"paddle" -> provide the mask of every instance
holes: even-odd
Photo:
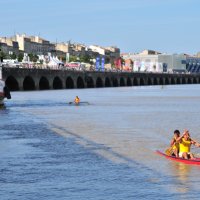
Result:
[[[172,154],[172,151],[176,143],[173,144],[173,145],[165,150],[165,154],[169,156]]]

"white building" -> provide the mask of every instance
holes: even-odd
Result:
[[[97,45],[90,45],[89,48],[90,49],[94,52],[95,52],[101,55],[105,55],[105,48],[101,47]]]
[[[133,62],[133,71],[141,71],[146,72],[144,71],[151,72],[168,72],[179,71],[181,72],[186,70],[186,64],[185,59],[186,61],[186,56],[183,54],[162,54],[158,52],[147,50],[146,50],[141,53],[137,54],[127,54],[123,55],[123,58],[126,59],[131,59]]]

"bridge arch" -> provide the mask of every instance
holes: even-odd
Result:
[[[187,82],[186,78],[182,78],[182,84],[186,84]]]
[[[182,83],[182,79],[178,77],[177,79],[177,83],[175,84],[181,84]]]
[[[43,76],[40,78],[39,85],[39,89],[42,90],[46,90],[50,89],[49,84],[49,82],[47,78]]]
[[[165,80],[165,85],[169,85],[170,83],[170,78],[166,77]]]
[[[66,88],[69,89],[73,89],[74,87],[74,83],[73,79],[69,76],[68,78],[67,76],[66,83]]]
[[[196,76],[193,80],[194,85],[195,84],[198,84],[199,81],[197,77]]]
[[[147,79],[147,85],[153,85],[153,82],[151,78],[149,76]]]
[[[133,86],[138,86],[140,83],[140,79],[138,78],[134,78],[133,81]]]
[[[141,78],[140,81],[140,85],[142,86],[146,85],[145,78]]]
[[[53,81],[53,89],[62,89],[63,87],[62,80],[57,76],[56,76]]]
[[[77,79],[77,88],[84,88],[85,87],[84,83],[83,78],[79,76]]]
[[[154,76],[153,81],[153,85],[159,85],[159,81],[156,76],[155,78]]]
[[[125,82],[123,77],[121,77],[120,80],[120,86],[125,86]]]
[[[132,86],[131,78],[129,76],[127,79],[127,86]]]
[[[171,79],[171,83],[172,85],[176,84],[176,78],[172,77]]]
[[[105,87],[111,87],[111,82],[109,78],[107,76],[105,79]]]
[[[113,82],[112,80],[113,86],[114,87],[118,87],[119,86],[117,78],[114,78],[113,76]]]
[[[159,85],[164,85],[165,81],[165,78],[160,77],[159,80]]]
[[[193,84],[193,79],[192,78],[188,78],[188,84]]]
[[[28,76],[27,75],[24,79],[23,84],[23,90],[28,91],[35,90],[35,83],[32,77]]]
[[[94,88],[94,82],[92,77],[88,76],[86,79],[86,82],[87,88]]]
[[[103,82],[101,78],[99,76],[96,81],[96,87],[98,88],[103,87]]]
[[[148,76],[147,80],[147,84],[145,85],[151,85],[151,80]]]
[[[8,76],[5,82],[10,91],[18,91],[19,89],[19,85],[17,80],[12,76]]]

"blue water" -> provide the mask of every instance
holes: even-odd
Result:
[[[164,150],[169,144],[174,129],[183,129],[188,128],[195,139],[200,141],[199,129],[200,107],[200,85],[195,85],[169,86],[111,88],[74,90],[39,91],[33,92],[12,92],[12,100],[6,102],[6,109],[0,111],[0,171],[0,199],[18,199],[22,200],[33,199],[98,199],[114,200],[123,199],[199,199],[200,166],[190,166],[167,160],[154,153],[156,149]],[[69,104],[77,94],[85,102],[79,106]],[[199,155],[200,149],[195,148],[191,150]]]

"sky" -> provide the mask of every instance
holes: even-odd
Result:
[[[84,44],[88,46],[93,44],[103,46],[116,46],[121,49],[121,53],[137,53],[147,49],[155,50],[164,53],[182,53],[195,54],[200,51],[200,0],[0,0],[0,36],[11,36],[17,33],[25,33],[28,35],[37,35],[52,42],[65,42],[69,41]]]

